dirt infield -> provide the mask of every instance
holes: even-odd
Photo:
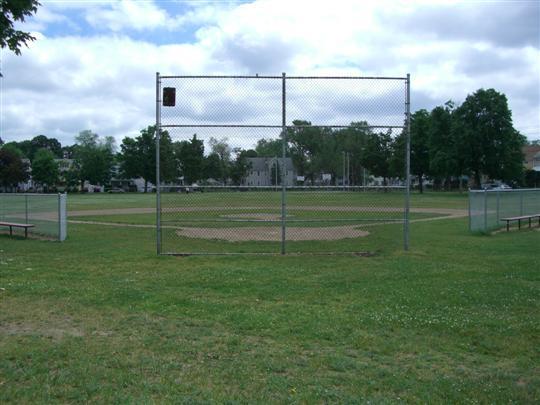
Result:
[[[183,237],[222,240],[231,242],[250,241],[281,241],[281,226],[233,227],[187,227],[168,225],[163,225],[162,229],[174,229],[175,234]],[[350,238],[365,237],[370,234],[364,228],[374,226],[397,223],[393,221],[383,221],[377,223],[322,227],[299,227],[287,226],[286,233],[287,240],[295,241],[318,240],[336,240]],[[319,211],[324,212],[334,211],[345,212],[404,212],[402,207],[354,207],[332,206],[289,206],[289,210]],[[68,213],[69,217],[86,216],[105,216],[155,213],[155,208],[121,208],[117,209],[74,211]],[[442,208],[411,208],[411,213],[424,213],[439,214],[435,217],[415,219],[410,222],[420,222],[465,217],[469,214],[466,210]],[[201,212],[213,210],[226,211],[247,211],[276,208],[275,207],[184,207],[166,208],[162,212]],[[256,221],[278,221],[281,217],[278,213],[245,212],[219,215],[223,218],[242,219]],[[148,228],[154,229],[155,225],[132,224],[101,221],[87,221],[70,219],[69,223],[92,224],[121,227]]]
[[[245,241],[281,241],[281,227],[242,227],[240,228],[183,228],[177,229],[175,233],[179,236],[194,238],[212,239],[216,239],[234,242]],[[358,229],[354,226],[349,226],[321,227],[287,227],[286,232],[286,239],[292,241],[319,240],[334,240],[369,236],[369,232]]]

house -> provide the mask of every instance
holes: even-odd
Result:
[[[524,166],[526,170],[531,170],[540,171],[540,145],[528,145],[523,147],[522,151],[524,156]]]
[[[532,166],[532,170],[539,172],[540,172],[540,151],[533,156]]]
[[[34,189],[34,183],[32,179],[32,169],[30,160],[27,158],[23,158],[21,159],[26,168],[26,170],[28,175],[28,179],[27,181],[18,183],[16,189],[19,192],[26,192],[30,191]]]
[[[250,168],[246,176],[241,185],[248,186],[276,186],[281,184],[281,178],[282,174],[281,170],[285,170],[285,185],[291,186],[295,184],[296,174],[291,158],[261,157],[255,157],[251,158],[247,158]]]

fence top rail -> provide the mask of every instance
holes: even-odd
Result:
[[[387,80],[408,81],[407,77],[388,77],[366,76],[304,76],[260,75],[160,75],[160,79],[234,79],[283,79],[284,77],[287,79],[327,79],[350,80]]]
[[[523,188],[521,189],[502,189],[496,190],[498,189],[482,190],[469,190],[470,193],[493,193],[502,192],[506,193],[519,192],[540,192],[540,188]]]
[[[321,125],[277,125],[255,124],[161,124],[159,128],[283,128],[285,127],[289,129],[302,128],[347,128],[370,129],[404,129],[407,127],[400,125],[368,125],[364,126],[346,125],[333,124]]]
[[[322,185],[304,186],[287,185],[286,188],[289,189],[334,189],[338,190],[349,189],[404,189],[407,187],[405,186],[342,186]],[[162,184],[159,188],[195,188],[193,189],[202,188],[229,189],[267,189],[274,190],[277,186],[281,191],[281,185],[275,186],[265,186],[235,185],[231,186],[215,185],[199,185],[195,186],[181,185],[168,185]]]
[[[60,193],[0,193],[0,196],[9,196],[13,197],[18,196],[41,196],[58,197],[59,195],[63,195]]]

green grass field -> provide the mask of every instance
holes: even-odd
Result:
[[[527,229],[484,236],[468,234],[466,218],[411,223],[411,250],[404,253],[399,235],[387,224],[362,241],[375,256],[198,256],[186,257],[156,256],[154,229],[70,223],[68,238],[64,243],[0,236],[0,402],[23,403],[49,402],[302,403],[428,402],[531,403],[540,401],[540,231]],[[154,208],[156,195],[69,195],[68,206],[71,211],[123,208]],[[413,196],[412,207],[467,209],[466,195],[431,193]],[[190,195],[198,205],[212,207],[224,199],[208,193]],[[357,195],[328,195],[326,204],[359,204]],[[152,214],[134,214],[113,218],[119,222],[149,223]],[[186,248],[207,243],[226,252],[231,242],[202,242],[185,238]],[[330,242],[298,242],[301,249],[327,248]],[[399,204],[401,195],[383,196],[387,204]],[[243,206],[248,203],[231,196],[227,204]],[[357,239],[335,242],[341,245],[358,247]],[[90,215],[94,221],[109,221],[113,216]],[[380,201],[380,196],[363,196],[363,203]],[[257,242],[265,249],[273,248],[273,243]]]

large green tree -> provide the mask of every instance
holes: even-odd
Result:
[[[204,159],[203,169],[204,179],[222,180],[225,176],[221,159],[218,154],[212,153],[207,156]]]
[[[453,129],[454,125],[453,121],[455,106],[452,101],[448,101],[442,106],[437,106],[431,111],[430,116],[428,144],[429,152],[429,173],[434,179],[436,184],[439,185],[444,181],[448,188],[450,185],[450,178],[453,176],[460,176],[464,172],[463,161],[463,156],[460,152],[464,146],[459,144],[456,133]]]
[[[475,186],[479,188],[483,175],[492,179],[498,179],[510,182],[521,178],[523,171],[523,162],[522,147],[526,140],[518,131],[513,128],[511,112],[505,95],[493,89],[480,89],[468,96],[461,106],[456,109],[454,113],[453,125],[454,137],[462,147],[461,152],[464,159],[464,163],[474,178]]]
[[[340,156],[336,156],[336,160],[339,161],[343,160],[343,152],[347,153],[348,155],[347,163],[349,164],[350,178],[348,179],[349,185],[362,184],[364,172],[362,164],[362,158],[366,143],[367,136],[371,132],[366,121],[362,121],[360,122],[351,122],[350,126],[339,130],[335,132],[337,144],[337,152],[342,154]]]
[[[220,177],[215,179],[221,180],[223,184],[225,184],[230,174],[231,164],[232,164],[231,159],[232,150],[230,146],[226,137],[219,139],[212,137],[207,141],[210,147],[210,155],[217,155],[219,158],[220,170],[219,168]]]
[[[362,162],[363,166],[367,168],[373,175],[382,177],[384,186],[388,185],[388,179],[392,174],[392,170],[391,161],[393,153],[393,140],[390,131],[380,133],[372,133],[367,136],[366,143],[363,153]]]
[[[30,152],[27,157],[33,162],[35,154],[41,149],[45,149],[49,150],[52,154],[54,158],[62,158],[62,147],[60,143],[57,139],[53,138],[49,138],[44,135],[39,135],[30,140]]]
[[[80,132],[76,138],[75,159],[75,163],[80,177],[81,185],[86,181],[92,184],[106,185],[111,179],[114,161],[115,143],[114,138],[110,137],[101,138],[96,134],[89,130],[85,130]]]
[[[282,140],[278,138],[279,139],[267,139],[263,138],[258,141],[255,147],[255,152],[256,150],[258,156],[263,157],[282,157]]]
[[[43,149],[47,149],[52,152],[55,158],[63,158],[63,151],[62,147],[60,143],[57,139],[53,138],[49,138],[44,135],[39,135],[29,140],[25,140],[18,142],[15,141],[9,142],[9,145],[13,145],[22,152],[23,156],[27,158],[31,161],[33,161],[34,157],[38,150]]]
[[[6,188],[16,188],[18,183],[24,182],[29,179],[28,170],[28,166],[23,161],[20,152],[15,149],[16,148],[3,146],[0,150],[0,185]]]
[[[36,153],[32,162],[32,180],[44,187],[46,191],[47,191],[57,183],[59,176],[59,172],[58,165],[55,161],[55,156],[49,149],[39,149]]]
[[[195,133],[190,141],[181,141],[174,144],[175,153],[176,157],[179,162],[184,181],[187,185],[191,184],[202,178],[204,166],[204,142],[198,139]]]
[[[323,136],[319,127],[313,127],[309,121],[297,120],[293,120],[293,127],[288,127],[286,135],[288,146],[288,153],[292,159],[298,175],[307,177],[312,184],[319,173],[315,163],[316,157],[320,152],[323,147]]]
[[[135,178],[140,177],[144,179],[144,192],[148,192],[148,182],[156,183],[156,135],[155,126],[149,126],[140,131],[140,135],[134,139],[129,137],[124,138],[121,145],[121,153],[119,158],[121,162],[121,171],[123,176],[130,178]],[[168,132],[162,130],[160,133],[160,173],[162,182],[170,182],[175,180],[178,174],[176,161],[174,155],[172,142]]]
[[[251,156],[250,151],[246,151],[238,148],[234,150],[236,156],[230,167],[230,176],[232,181],[234,185],[241,185],[250,169],[251,165],[247,158]]]
[[[20,50],[22,46],[28,46],[28,43],[36,39],[30,33],[19,30],[14,27],[17,22],[24,22],[26,18],[36,13],[40,3],[36,0],[0,0],[0,48],[7,47],[16,54],[20,54]]]
[[[426,109],[421,109],[411,115],[410,132],[410,163],[410,173],[418,177],[420,194],[423,192],[423,177],[429,173],[430,166],[429,149],[430,114]]]

